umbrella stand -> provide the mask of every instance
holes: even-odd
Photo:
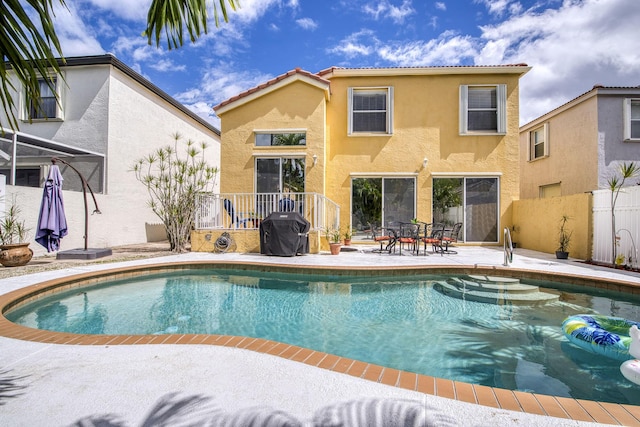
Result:
[[[106,256],[110,256],[112,253],[111,249],[106,248],[90,249],[88,247],[88,213],[87,190],[88,189],[92,196],[95,208],[92,214],[95,213],[101,214],[94,194],[88,183],[82,174],[73,166],[67,162],[59,158],[51,158],[52,165],[58,162],[62,163],[72,169],[80,178],[82,185],[85,212],[84,249],[76,249],[65,251],[58,251],[56,258],[59,259],[94,259]]]

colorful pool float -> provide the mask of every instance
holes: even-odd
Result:
[[[640,328],[640,323],[617,317],[611,317],[599,315],[574,315],[565,319],[562,325],[563,332],[570,342],[584,349],[593,353],[602,355],[606,357],[618,360],[628,360],[633,358],[629,352],[629,347],[631,343],[631,339],[629,335],[629,329],[634,325]]]

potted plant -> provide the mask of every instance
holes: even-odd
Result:
[[[351,243],[353,233],[353,229],[349,227],[345,230],[345,231],[343,235],[344,239],[344,244],[345,246],[349,246]]]
[[[27,264],[31,259],[33,255],[33,251],[28,247],[30,243],[26,241],[30,230],[26,228],[25,222],[21,217],[21,209],[17,204],[15,194],[11,204],[5,211],[4,217],[0,222],[0,264],[6,267],[19,266]]]
[[[563,215],[560,221],[560,225],[558,237],[558,248],[556,251],[556,255],[557,259],[568,259],[568,251],[573,231],[569,231],[566,225],[569,219],[570,219],[567,215]]]
[[[326,237],[330,247],[331,254],[336,255],[340,253],[341,246],[341,238],[342,234],[341,233],[340,228],[327,228],[325,231]]]
[[[513,226],[512,224],[511,230],[512,246],[515,250],[517,247],[517,242],[516,237],[520,229],[520,227],[519,226],[514,224]]]

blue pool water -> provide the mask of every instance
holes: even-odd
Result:
[[[561,324],[566,317],[575,314],[594,313],[640,320],[640,301],[630,295],[545,283],[543,290],[559,295],[559,302],[533,307],[480,303],[453,298],[436,291],[433,286],[446,277],[430,275],[405,277],[365,278],[330,276],[312,276],[220,270],[194,270],[175,274],[155,275],[94,285],[48,296],[6,314],[9,320],[28,327],[83,334],[221,334],[265,338],[406,371],[488,386],[593,400],[635,404],[640,404],[640,387],[625,380],[619,370],[620,362],[588,353],[568,342],[562,333]]]

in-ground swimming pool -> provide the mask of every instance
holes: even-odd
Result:
[[[447,277],[440,275],[369,277],[322,275],[305,276],[291,274],[214,269],[186,271],[106,282],[48,295],[4,314],[12,322],[35,328],[82,334],[222,334],[270,339],[387,367],[453,380],[502,388],[592,400],[635,404],[640,401],[640,388],[624,379],[619,370],[620,362],[588,353],[568,342],[561,330],[562,321],[569,315],[591,313],[640,320],[640,299],[628,294],[607,292],[561,284],[536,282],[544,291],[559,295],[559,301],[539,306],[520,306],[480,303],[446,296],[435,289]]]

